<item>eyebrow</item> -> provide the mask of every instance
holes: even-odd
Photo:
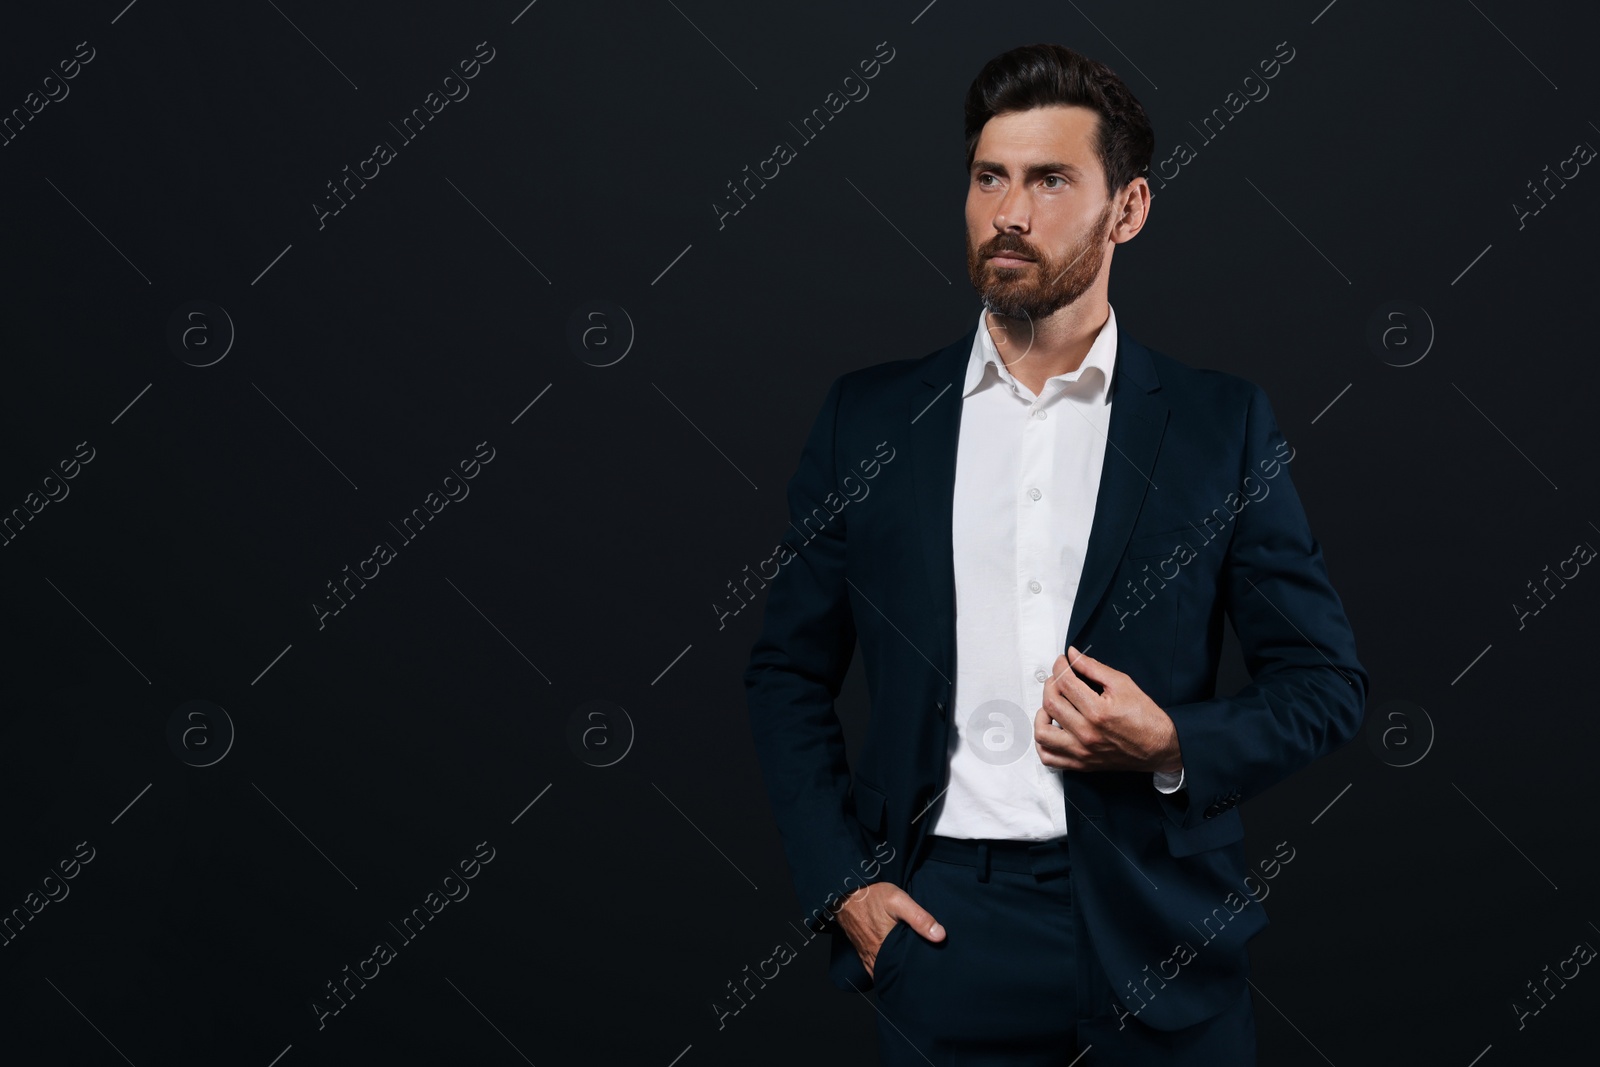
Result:
[[[1031,164],[1025,168],[1025,177],[1034,178],[1042,177],[1052,172],[1063,172],[1076,177],[1082,177],[1082,170],[1074,164],[1058,161],[1050,161]],[[987,160],[974,160],[970,171],[974,175],[982,171],[993,171],[1003,175],[1009,175],[1007,167],[1003,163]]]

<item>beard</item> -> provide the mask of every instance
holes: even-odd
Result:
[[[970,231],[966,235],[966,254],[969,277],[988,311],[1000,317],[1032,321],[1041,319],[1081,297],[1098,278],[1104,259],[1107,228],[1115,202],[1110,200],[1086,233],[1059,256],[1052,256],[1011,232],[997,234],[979,248],[974,248]],[[1008,251],[1033,258],[1031,263],[1018,267],[999,267],[991,264],[989,256]]]

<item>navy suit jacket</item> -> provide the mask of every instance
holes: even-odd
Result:
[[[1126,1012],[1160,1030],[1191,1026],[1235,1003],[1245,990],[1246,944],[1269,920],[1249,889],[1239,805],[1352,738],[1362,725],[1369,680],[1287,468],[1293,457],[1262,389],[1237,375],[1188,366],[1140,344],[1119,326],[1107,447],[1082,576],[1063,641],[1130,675],[1177,725],[1185,788],[1162,795],[1147,772],[1063,772],[1074,889],[1097,957]],[[922,358],[888,362],[843,374],[829,388],[788,488],[789,523],[769,585],[763,622],[745,673],[750,722],[767,789],[801,906],[833,937],[829,976],[841,987],[871,988],[867,972],[833,916],[846,892],[880,879],[900,885],[947,783],[956,653],[952,515],[962,385],[977,323],[962,338]],[[853,777],[834,703],[859,641],[872,711]],[[1215,696],[1226,611],[1253,681],[1233,696]]]

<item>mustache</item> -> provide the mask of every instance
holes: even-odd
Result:
[[[1018,239],[1008,239],[996,238],[985,244],[980,250],[980,255],[986,259],[1003,253],[1012,253],[1034,260],[1039,258],[1036,252]]]

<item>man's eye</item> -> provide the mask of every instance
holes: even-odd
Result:
[[[1051,181],[1055,181],[1065,183],[1065,179],[1061,176],[1057,175],[1048,175],[1043,180],[1048,182]],[[1050,186],[1050,188],[1059,188],[1062,186]]]

